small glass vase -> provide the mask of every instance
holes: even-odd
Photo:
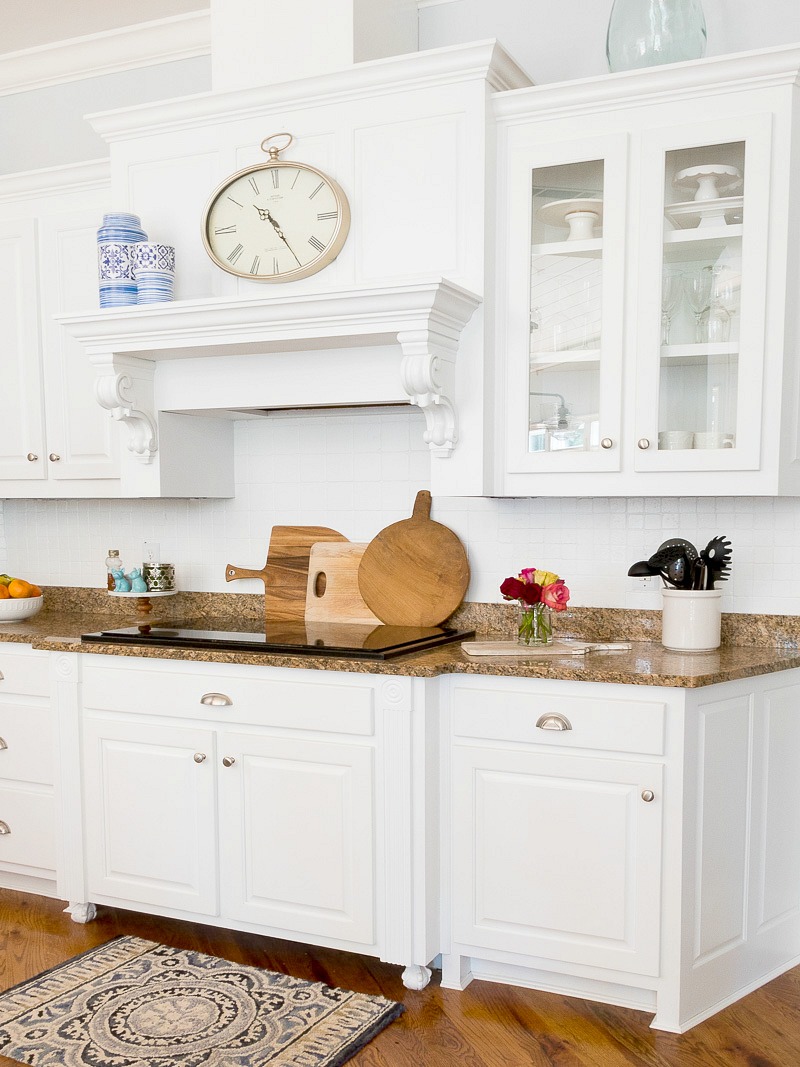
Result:
[[[616,72],[702,58],[705,53],[707,37],[705,20],[700,0],[614,0],[608,25],[606,51],[610,72]]]
[[[547,645],[553,640],[551,610],[541,603],[530,606],[521,606],[518,621],[518,642],[523,645],[536,646]]]

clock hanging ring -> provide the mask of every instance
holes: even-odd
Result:
[[[339,254],[348,236],[351,215],[347,197],[338,182],[317,168],[305,163],[277,158],[295,140],[290,133],[278,133],[265,138],[260,147],[270,156],[266,162],[249,166],[227,177],[211,195],[203,211],[202,236],[204,246],[212,261],[223,270],[238,277],[273,283],[289,282],[311,276],[330,264]]]

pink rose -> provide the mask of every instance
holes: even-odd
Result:
[[[548,607],[557,612],[565,611],[570,597],[570,592],[562,579],[559,580],[544,587],[541,594],[541,600]]]
[[[531,583],[535,582],[536,568],[526,568],[521,570],[519,577],[524,583]]]

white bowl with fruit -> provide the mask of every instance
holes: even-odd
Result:
[[[43,605],[43,598],[41,590],[36,586],[23,579],[12,577],[6,574],[0,574],[0,623],[12,623],[33,617],[40,611]]]

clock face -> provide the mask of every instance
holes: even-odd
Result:
[[[272,282],[292,281],[311,275],[332,262],[341,250],[349,230],[350,212],[345,194],[334,180],[309,165],[276,161],[244,169],[225,181],[213,194],[204,213],[203,240],[209,255],[223,269],[237,276]]]

